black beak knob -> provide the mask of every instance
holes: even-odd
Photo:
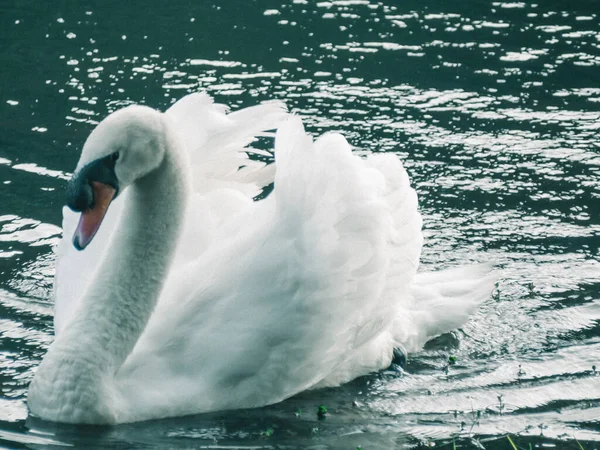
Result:
[[[67,185],[67,206],[72,210],[76,212],[81,212],[93,207],[93,191],[84,173],[81,173],[74,175]]]

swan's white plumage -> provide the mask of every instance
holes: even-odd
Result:
[[[354,155],[345,139],[339,134],[326,134],[314,142],[306,134],[298,117],[286,117],[280,104],[265,104],[231,113],[204,94],[192,94],[179,101],[166,113],[189,153],[194,188],[176,256],[157,305],[135,347],[115,375],[113,406],[117,423],[224,409],[258,406],[276,402],[309,388],[336,385],[389,365],[394,345],[416,351],[427,339],[461,325],[476,306],[489,294],[493,280],[485,277],[486,270],[417,274],[422,243],[421,218],[417,208],[417,197],[397,156],[373,154],[364,159]],[[70,243],[79,215],[64,209],[64,238],[59,247],[55,289],[57,334],[62,333],[94,273],[127,200],[126,193],[113,202],[95,239],[84,252],[77,252]],[[248,145],[257,135],[277,127],[274,166],[247,159]],[[275,191],[263,201],[253,202],[250,198],[274,180]]]

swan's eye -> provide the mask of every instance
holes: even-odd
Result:
[[[118,160],[120,155],[119,156],[119,152],[115,152],[111,154],[111,157],[110,155],[112,161],[116,161]]]

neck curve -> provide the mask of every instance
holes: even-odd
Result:
[[[39,368],[30,388],[28,401],[31,411],[46,419],[62,422],[110,423],[115,421],[118,413],[111,383],[115,374],[132,350],[145,327],[156,305],[173,258],[182,225],[190,187],[190,182],[185,152],[165,116],[165,156],[158,168],[133,183],[123,194],[127,196],[122,214],[106,252],[71,321],[54,342]]]

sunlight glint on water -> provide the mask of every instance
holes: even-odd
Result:
[[[406,374],[381,372],[337,389],[308,393],[269,408],[119,427],[103,435],[103,445],[131,442],[144,446],[190,445],[216,443],[264,446],[275,442],[301,446],[346,442],[349,449],[366,442],[384,448],[415,439],[524,432],[600,441],[600,377],[591,367],[600,367],[600,139],[600,23],[595,2],[448,2],[295,1],[241,2],[168,5],[135,2],[119,4],[119,15],[109,4],[61,10],[59,5],[1,5],[5,21],[0,50],[5,66],[0,94],[0,185],[3,209],[0,218],[0,377],[2,384],[0,440],[14,444],[85,443],[97,435],[33,422],[26,423],[25,393],[33,372],[52,340],[52,246],[58,239],[65,182],[76,163],[82,143],[94,125],[109,112],[134,102],[164,109],[185,93],[203,89],[234,108],[273,98],[285,100],[290,110],[304,117],[310,132],[342,131],[361,154],[376,150],[399,153],[420,196],[426,239],[422,268],[428,270],[481,261],[497,262],[502,277],[496,294],[462,330],[439,338],[410,358]],[[296,417],[297,410],[310,411],[325,402],[331,414],[324,424],[311,414]],[[264,429],[275,426],[276,436],[265,441]],[[445,370],[449,354],[457,357],[457,364]]]

